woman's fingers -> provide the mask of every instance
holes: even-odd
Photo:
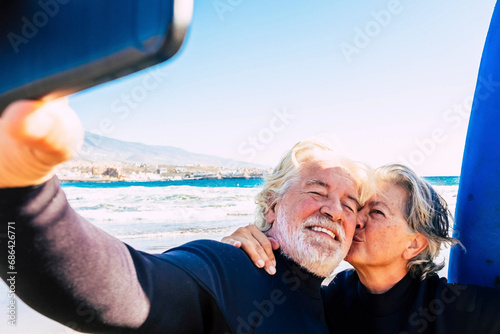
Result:
[[[240,248],[247,253],[251,260],[257,267],[265,269],[270,275],[275,274],[276,270],[275,268],[276,262],[273,250],[279,247],[278,243],[274,240],[270,241],[267,236],[260,231],[255,225],[247,225],[249,226],[242,227],[238,229],[230,236],[223,238],[222,242],[228,243]]]
[[[271,237],[268,238],[271,244],[273,250],[275,250],[279,249],[280,246],[278,241]]]
[[[223,237],[221,241],[221,242],[232,245],[238,248],[242,247],[241,246],[241,241],[236,240],[229,236],[227,237]]]
[[[261,231],[254,225],[250,225],[249,228],[253,236],[258,243],[256,247],[263,260],[265,261],[265,266],[266,270],[272,266],[273,268],[276,264],[276,262],[273,250],[274,250],[273,244],[269,238]],[[277,243],[274,239],[272,240]]]
[[[264,267],[265,263],[257,248],[261,247],[248,236],[239,236],[242,234],[241,231],[237,230],[230,236],[222,238],[221,242],[229,244],[241,249],[246,253],[254,264],[256,267],[260,268]]]

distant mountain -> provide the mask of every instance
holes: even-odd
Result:
[[[265,166],[239,161],[208,155],[193,153],[187,151],[179,148],[168,146],[157,146],[119,140],[94,134],[89,132],[85,132],[85,140],[81,150],[76,159],[98,162],[128,162],[154,164],[162,164],[183,166],[200,164],[205,165],[220,166],[234,168],[267,168]]]

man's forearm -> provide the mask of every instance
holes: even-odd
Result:
[[[41,186],[0,190],[0,274],[4,280],[9,279],[8,272],[16,271],[16,294],[34,309],[66,325],[88,331],[100,331],[112,329],[137,328],[144,322],[149,312],[149,303],[138,281],[133,262],[127,247],[117,239],[98,229],[77,214],[68,204],[65,196],[56,179],[52,179]],[[15,264],[11,269],[8,259],[7,235],[9,226],[15,227]]]

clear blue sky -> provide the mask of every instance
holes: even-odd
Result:
[[[180,53],[172,60],[128,77],[72,96],[70,102],[81,118],[86,129],[114,138],[151,144],[175,146],[191,151],[274,166],[282,153],[298,141],[307,137],[319,135],[332,138],[346,155],[376,166],[393,161],[408,164],[422,175],[459,175],[469,113],[483,46],[495,2],[494,0],[418,1],[414,0],[388,1],[300,1],[200,0],[195,3],[193,20],[188,37]]]

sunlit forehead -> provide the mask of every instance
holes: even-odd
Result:
[[[305,185],[307,187],[312,187],[317,186],[327,188],[327,189],[330,188],[329,184],[321,180],[317,179],[310,179],[312,180],[308,180]]]
[[[360,201],[357,192],[357,184],[347,168],[330,161],[316,161],[309,164],[308,172],[315,176],[306,180],[304,183],[304,189],[314,189],[323,188],[325,192],[337,191],[341,192],[340,197],[354,202],[358,209],[361,207]]]
[[[306,179],[305,186],[314,185],[322,186],[326,188],[330,188],[341,184],[356,187],[356,180],[348,169],[339,162],[331,161],[325,161],[314,161],[306,162],[303,164],[301,169],[303,180]]]

